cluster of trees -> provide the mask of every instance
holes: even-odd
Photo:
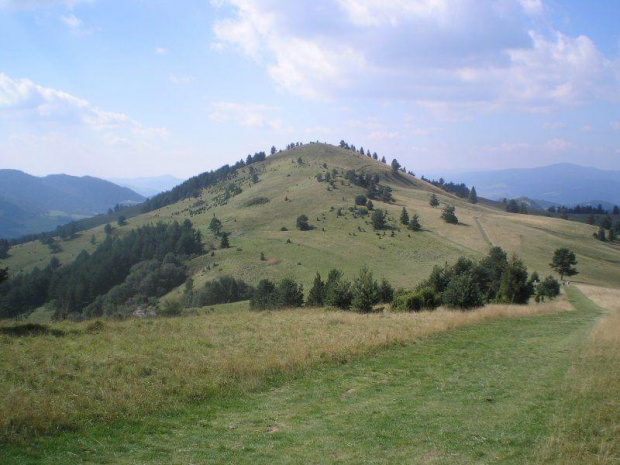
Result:
[[[375,173],[374,175],[362,172],[358,174],[355,170],[348,170],[345,174],[345,179],[355,185],[366,189],[366,197],[370,199],[383,201],[388,203],[392,201],[392,189],[388,186],[384,186],[380,184],[380,179],[379,175]]]
[[[613,220],[608,214],[600,220],[599,224],[599,228],[598,232],[594,233],[594,237],[601,241],[607,241],[614,242],[618,240],[618,236],[620,233],[620,220],[611,221]],[[594,221],[588,221],[589,225],[594,223]]]
[[[375,160],[379,160],[379,156],[375,151],[371,154],[370,150],[366,150],[365,152],[363,147],[360,147],[359,152],[361,155],[365,155]],[[343,140],[341,140],[339,144],[339,147],[356,152],[357,152],[356,146],[351,144],[349,144]],[[385,157],[382,157],[381,160],[382,163],[387,163]]]
[[[458,184],[451,182],[446,182],[443,177],[438,180],[433,180],[426,178],[422,175],[421,179],[447,192],[457,196],[460,198],[468,199],[472,203],[477,203],[478,199],[476,191],[474,186],[471,190],[463,183]]]
[[[573,207],[559,206],[558,207],[554,206],[549,207],[547,211],[552,214],[558,213],[571,214],[578,214],[601,215],[608,215],[611,213],[609,211],[604,209],[600,202],[596,207],[591,205],[577,205]],[[611,214],[616,215],[620,215],[620,207],[614,206],[612,210]]]
[[[409,213],[405,207],[403,207],[401,212],[400,219],[401,224],[405,225],[409,230],[416,231],[421,231],[421,225],[419,221],[419,215],[415,214],[410,217]]]
[[[392,286],[384,278],[380,283],[374,279],[373,275],[367,268],[363,268],[353,281],[348,281],[340,270],[334,269],[329,272],[327,282],[323,280],[318,272],[315,278],[313,285],[309,292],[307,301],[305,303],[305,307],[317,307],[330,306],[345,310],[353,309],[360,312],[370,312],[376,304],[383,302],[388,303],[392,301],[394,294]],[[254,292],[250,302],[251,308],[259,310],[268,309],[302,307],[304,303],[303,286],[290,278],[285,278],[276,284],[267,279],[261,280]]]
[[[178,271],[166,266],[174,263],[168,254],[179,257],[196,255],[204,253],[201,236],[188,219],[181,223],[146,225],[131,231],[121,238],[108,236],[92,254],[82,251],[72,263],[62,266],[54,256],[49,265],[42,269],[36,268],[28,273],[15,276],[0,285],[0,317],[13,317],[30,311],[46,303],[54,308],[57,316],[61,318],[71,314],[79,315],[100,296],[104,296],[114,287],[121,284],[127,279],[135,265],[145,261],[156,260],[161,269],[155,279],[178,281]],[[151,263],[144,271],[152,272],[155,265]],[[124,288],[118,291],[124,295],[132,294]],[[171,272],[174,276],[165,277],[167,271]],[[147,289],[146,285],[140,289]]]
[[[394,307],[401,310],[418,311],[425,309],[433,309],[441,305],[451,308],[468,309],[482,306],[490,302],[514,304],[526,304],[533,295],[537,301],[556,297],[559,293],[559,283],[551,275],[542,281],[536,272],[530,276],[522,261],[514,255],[509,259],[504,250],[499,247],[493,247],[486,258],[476,262],[466,258],[460,258],[453,266],[435,267],[428,278],[417,286],[413,292],[401,293],[395,298]]]
[[[190,277],[186,282],[183,297],[185,307],[199,307],[219,304],[236,302],[250,299],[254,293],[254,288],[246,283],[242,280],[238,280],[230,276],[224,276],[215,280],[206,282],[203,287],[195,290],[193,281]]]
[[[502,201],[505,207],[505,211],[511,213],[528,214],[527,204],[524,202],[518,202],[514,199],[507,200],[505,197]]]
[[[230,243],[229,239],[230,233],[222,231],[222,222],[214,215],[210,222],[208,228],[215,236],[220,238],[220,249],[226,249],[230,247]]]

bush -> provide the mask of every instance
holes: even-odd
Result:
[[[360,194],[355,197],[355,204],[359,206],[365,206],[367,202],[367,199],[365,195]]]
[[[371,216],[371,222],[374,230],[381,230],[385,228],[386,224],[385,220],[386,216],[386,212],[380,209],[376,209]]]
[[[308,222],[308,217],[304,214],[301,215],[297,217],[296,224],[297,228],[302,231],[307,231],[311,229],[311,228]]]
[[[164,317],[176,317],[181,315],[183,307],[181,302],[178,300],[172,300],[170,299],[163,302],[163,303],[159,309],[158,314]]]
[[[412,311],[416,312],[424,310],[431,310],[437,307],[435,294],[431,288],[427,287],[423,287],[418,290],[397,296],[394,300],[392,308],[395,310],[404,311]]]
[[[481,291],[478,284],[474,279],[473,273],[466,272],[451,279],[441,296],[443,304],[450,308],[469,309],[482,306],[484,305],[484,296]]]
[[[260,196],[262,197],[258,197],[248,200],[245,204],[245,206],[248,207],[258,205],[262,205],[267,203],[270,202],[270,199],[266,197]]]

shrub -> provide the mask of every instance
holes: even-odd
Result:
[[[365,195],[360,194],[355,197],[355,204],[359,206],[365,206],[367,202],[367,199]]]
[[[258,197],[248,200],[245,204],[246,207],[265,204],[271,201],[270,200],[270,199],[266,197],[262,196]]]
[[[442,219],[447,223],[452,224],[456,224],[458,223],[458,219],[456,215],[455,214],[455,207],[450,205],[446,205],[443,210],[441,216]]]
[[[304,214],[301,215],[297,217],[296,224],[297,228],[302,231],[307,231],[311,229],[311,228],[308,222],[308,217]]]
[[[183,307],[179,300],[167,299],[169,300],[164,301],[159,309],[158,314],[164,317],[172,317],[181,316]]]
[[[442,303],[450,308],[469,309],[482,306],[484,305],[484,296],[481,291],[471,272],[466,272],[451,279],[441,296]]]
[[[435,294],[431,288],[427,287],[422,287],[415,291],[396,296],[392,307],[394,310],[405,311],[412,311],[416,312],[424,310],[431,310],[437,307]]]
[[[385,228],[386,224],[385,220],[386,216],[386,212],[380,209],[376,209],[371,216],[371,222],[374,230],[381,230]]]

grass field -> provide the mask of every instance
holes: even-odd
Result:
[[[207,229],[213,214],[222,220],[225,230],[231,233],[231,248],[200,257],[190,263],[196,285],[227,273],[255,284],[263,277],[274,279],[293,276],[309,289],[316,271],[326,275],[331,268],[338,267],[350,276],[367,264],[378,278],[385,277],[397,286],[411,288],[427,276],[434,265],[454,262],[459,256],[480,257],[488,251],[490,243],[519,254],[530,269],[545,275],[551,272],[548,264],[555,248],[566,245],[577,253],[580,273],[575,279],[580,282],[613,287],[620,287],[620,246],[597,241],[591,237],[596,227],[552,218],[524,215],[508,214],[483,204],[472,205],[409,175],[394,178],[388,166],[364,156],[323,144],[313,144],[283,152],[255,166],[262,170],[257,184],[250,183],[247,169],[238,179],[244,191],[220,206],[214,199],[221,194],[220,186],[205,190],[200,199],[190,199],[132,219],[127,226],[115,229],[115,234],[123,234],[131,228],[151,222],[190,219],[203,234],[207,245],[220,245]],[[388,210],[391,224],[396,229],[394,237],[387,231],[378,235],[372,230],[367,217],[355,217],[348,209],[353,206],[355,196],[364,190],[338,178],[333,189],[315,179],[315,174],[333,169],[341,173],[353,169],[380,174],[383,183],[394,188],[395,204],[375,203],[376,207]],[[1,263],[13,272],[47,264],[51,256],[45,245],[35,242],[11,248],[11,257]],[[83,249],[93,251],[96,246],[90,243],[91,235],[99,243],[105,238],[102,226],[62,243],[63,251],[57,255],[63,264],[70,261]],[[428,206],[430,192],[435,192],[443,203],[455,204],[460,225],[448,225],[440,219],[441,209]],[[412,213],[418,213],[424,230],[419,233],[408,232],[397,220],[403,205]],[[295,229],[295,219],[302,213],[307,215],[315,229],[304,233]],[[270,202],[247,207],[249,200],[265,196]],[[204,211],[194,205],[199,201],[205,202]],[[267,260],[259,260],[262,251]],[[344,215],[336,215],[340,207]],[[296,163],[299,156],[304,164]]]
[[[572,288],[569,295],[579,311],[569,311],[565,300],[546,306],[461,313],[444,313],[383,317],[324,312],[308,315],[309,319],[322,321],[327,336],[334,326],[331,342],[339,347],[353,336],[360,335],[347,351],[327,353],[282,375],[272,372],[243,394],[218,396],[171,409],[160,409],[144,417],[118,418],[110,423],[97,421],[71,432],[60,432],[7,446],[0,455],[4,463],[63,463],[68,460],[98,463],[333,463],[612,463],[618,456],[618,369],[620,358],[617,336],[618,312],[609,314]],[[256,340],[258,323],[245,327],[239,323],[236,359],[243,358],[242,339]],[[264,361],[262,353],[276,353],[287,359],[286,343],[278,351],[262,339],[253,362]],[[289,340],[314,340],[305,321]],[[379,334],[375,319],[383,319],[379,327],[397,331],[386,347],[387,333]],[[257,314],[256,319],[288,318],[287,312],[269,315]],[[371,334],[380,352],[365,344]],[[603,316],[614,320],[613,330],[609,323],[596,323]],[[361,345],[363,354],[373,353],[373,357],[354,355]],[[412,317],[417,324],[408,326],[403,317]],[[108,327],[97,338],[119,330]],[[173,352],[184,354],[183,344]],[[176,324],[190,319],[160,323]],[[331,346],[323,339],[320,347]],[[202,347],[193,354],[210,350]],[[348,331],[354,320],[356,330]]]

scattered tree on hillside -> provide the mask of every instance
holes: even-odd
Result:
[[[421,225],[419,221],[419,217],[418,214],[414,214],[411,218],[408,225],[407,226],[409,230],[416,231],[420,231],[421,229]]]
[[[479,203],[478,202],[478,198],[476,190],[474,186],[471,187],[470,193],[468,197],[468,201],[473,204]]]
[[[560,279],[563,281],[565,276],[569,277],[578,274],[578,270],[574,266],[578,264],[575,254],[567,248],[558,248],[554,252],[550,266],[554,270],[560,275]]]
[[[367,202],[367,199],[365,195],[361,194],[355,196],[355,204],[359,206],[365,206]]]
[[[409,223],[409,215],[405,207],[403,207],[401,213],[400,218],[400,222],[404,225],[408,225]]]
[[[107,223],[104,228],[104,232],[106,235],[107,236],[111,235],[113,230],[112,226],[108,223]]]
[[[498,298],[500,302],[511,304],[526,304],[533,293],[532,283],[528,279],[528,272],[523,262],[514,255],[513,255],[504,270],[501,277]]]
[[[395,159],[393,159],[391,163],[391,167],[392,171],[393,174],[397,174],[401,166],[399,162]]]
[[[560,294],[560,283],[556,279],[551,276],[549,276],[536,285],[536,293],[535,298],[536,302],[544,302],[545,298],[552,299],[556,297]]]
[[[272,146],[270,151],[271,155],[274,155],[277,151],[276,147],[274,146]]]
[[[222,249],[226,249],[230,247],[229,238],[229,233],[225,232],[222,232],[221,234],[220,247]]]
[[[429,200],[429,205],[433,207],[435,207],[439,206],[440,203],[435,193],[432,193]]]
[[[308,222],[308,217],[304,214],[303,214],[299,216],[298,217],[296,221],[296,226],[299,230],[303,231],[307,231],[311,229],[311,228]]]
[[[383,156],[381,160],[382,163],[386,164],[387,162],[385,156]]]
[[[599,240],[603,242],[604,242],[607,240],[605,230],[602,226],[599,226],[598,232],[593,235]]]
[[[594,224],[596,220],[595,216],[592,213],[588,215],[586,219],[586,223],[589,225],[594,225]]]
[[[600,226],[604,229],[608,230],[611,229],[612,225],[612,220],[610,216],[608,215],[607,215],[603,217],[600,222]]]
[[[455,207],[451,205],[446,204],[443,209],[442,211],[441,218],[447,223],[452,224],[456,224],[458,223],[458,219],[456,215],[455,214]]]
[[[214,235],[218,236],[221,232],[222,224],[220,220],[214,216],[213,216],[208,227],[209,231],[210,229]]]
[[[374,206],[373,202],[369,199],[366,204],[366,208],[370,211],[372,211],[374,210]]]
[[[520,206],[519,207],[519,213],[522,214],[528,214],[527,205],[525,202],[521,202]]]
[[[290,278],[283,278],[276,288],[276,304],[278,308],[294,308],[303,306],[304,299],[303,296],[303,286]]]
[[[386,224],[386,213],[384,210],[380,209],[376,209],[371,216],[371,222],[374,230],[381,230],[385,228]]]
[[[125,216],[124,215],[120,215],[117,220],[117,225],[121,227],[127,225],[127,220]]]
[[[250,300],[250,308],[258,310],[273,308],[276,306],[276,292],[274,283],[267,279],[262,279],[259,283]]]

